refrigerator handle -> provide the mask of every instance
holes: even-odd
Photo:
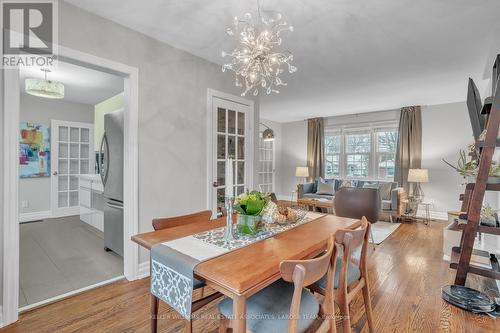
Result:
[[[121,206],[107,202],[106,201],[106,205],[110,207],[123,210],[123,206]]]
[[[105,186],[107,181],[109,169],[109,147],[106,132],[103,135],[101,142],[100,149],[99,158],[101,159],[103,155],[103,154],[104,147],[106,147],[105,151],[107,156],[104,157],[104,162],[103,164],[101,160],[101,170],[100,174],[103,185],[104,186]]]

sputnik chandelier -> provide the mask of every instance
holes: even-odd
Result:
[[[241,96],[244,96],[250,92],[257,97],[260,87],[268,94],[275,93],[279,93],[278,87],[288,85],[279,77],[286,69],[290,73],[296,72],[297,68],[290,63],[294,60],[291,52],[287,50],[279,50],[282,44],[282,33],[290,31],[293,32],[293,27],[288,25],[280,13],[276,12],[266,11],[261,15],[258,3],[258,18],[253,18],[250,13],[246,13],[243,19],[234,18],[234,26],[226,29],[227,34],[237,40],[238,46],[231,52],[222,52],[222,57],[226,57],[231,60],[222,66],[222,71],[230,70],[235,73],[235,85],[244,89]]]

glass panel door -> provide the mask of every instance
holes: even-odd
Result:
[[[263,192],[274,192],[274,141],[264,141],[262,138],[262,132],[259,136],[259,168],[258,174],[259,178],[259,190]]]
[[[234,158],[233,173],[234,194],[238,195],[242,193],[249,187],[248,180],[247,150],[248,114],[249,106],[224,100],[217,98],[213,98],[213,111],[214,119],[213,123],[214,143],[213,160],[212,209],[220,213],[224,207],[224,200],[226,192],[225,176],[226,160],[229,158]]]
[[[75,215],[79,214],[79,175],[93,173],[89,166],[94,165],[94,153],[92,152],[93,124],[60,121],[54,120],[51,123],[52,156],[51,161],[53,166],[51,203],[53,215],[56,216]]]

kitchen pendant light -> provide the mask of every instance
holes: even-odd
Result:
[[[29,78],[25,80],[25,89],[26,93],[35,96],[46,98],[56,99],[60,99],[64,98],[64,86],[62,82],[56,81],[47,80],[47,74],[51,70],[44,68],[40,69],[45,73],[45,79]]]

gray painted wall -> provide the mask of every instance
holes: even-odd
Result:
[[[90,123],[94,123],[94,106],[85,104],[70,102],[63,100],[48,99],[22,94],[20,100],[20,122],[30,122],[38,124],[43,124],[50,127],[51,120],[57,120],[72,121]],[[42,177],[38,178],[24,178],[19,180],[19,213],[41,212],[50,210],[50,177]],[[22,201],[28,201],[29,206],[26,208],[22,208]],[[51,161],[52,165],[55,162]]]
[[[429,169],[430,183],[422,185],[426,199],[431,201],[435,204],[431,209],[438,216],[444,216],[448,210],[455,210],[460,207],[459,196],[463,191],[463,187],[459,185],[464,181],[440,159],[444,158],[451,162],[456,162],[459,150],[466,148],[467,144],[472,143],[472,132],[465,102],[447,104],[428,106],[423,106],[422,111],[423,145],[422,167]],[[306,157],[307,125],[306,121],[282,123],[281,162],[278,181],[278,194],[282,197],[289,197],[296,186],[295,167],[306,164]],[[399,110],[390,110],[363,114],[332,117],[326,119],[327,126],[342,125],[356,122],[363,123],[374,121],[399,121]],[[493,193],[486,197],[493,207],[497,207],[497,195]]]
[[[239,96],[240,91],[234,87],[234,78],[228,73],[222,73],[219,65],[214,64],[105,19],[70,5],[64,2],[59,2],[59,41],[64,46],[139,68],[139,232],[152,231],[151,220],[155,217],[183,214],[206,208],[207,184],[206,162],[207,158],[206,145],[207,87]],[[257,126],[259,117],[259,105],[256,99],[255,121]],[[141,250],[140,261],[148,261],[148,253]],[[255,140],[259,129],[255,125]]]

